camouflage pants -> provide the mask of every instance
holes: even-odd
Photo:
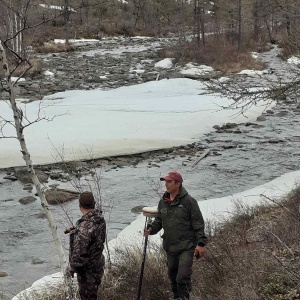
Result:
[[[104,272],[104,267],[100,268],[102,269],[92,270],[85,270],[87,271],[77,273],[77,277],[79,289],[80,299],[83,300],[97,300],[97,296],[99,285],[100,287],[102,277]]]

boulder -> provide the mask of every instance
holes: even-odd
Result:
[[[37,200],[36,198],[32,196],[27,196],[29,197],[24,197],[19,200],[20,203],[24,205],[31,203]]]
[[[46,199],[49,204],[58,204],[70,201],[71,200],[78,198],[79,193],[75,191],[68,190],[64,189],[52,188],[50,189],[48,189],[45,193]]]
[[[279,117],[284,117],[288,115],[288,112],[286,111],[281,111],[275,115]]]
[[[7,277],[8,275],[6,272],[0,271],[0,277]]]
[[[15,175],[21,182],[26,184],[28,183],[32,183],[31,175],[29,173],[27,169],[28,168],[23,167],[21,168],[15,168],[14,171]],[[47,182],[48,178],[48,175],[44,173],[44,172],[40,170],[37,170],[35,171],[38,178],[41,182]]]
[[[228,129],[234,128],[238,126],[238,124],[236,123],[231,123],[229,122],[225,124],[225,127]]]
[[[266,121],[266,118],[262,116],[258,116],[260,117],[257,117],[257,121]]]
[[[33,258],[31,263],[32,265],[43,264],[45,261],[39,258]]]
[[[13,181],[19,180],[18,179],[16,176],[12,175],[8,175],[3,178],[5,179],[7,179]]]
[[[31,191],[33,188],[34,187],[30,184],[26,184],[23,188],[23,190],[26,190]]]
[[[37,218],[41,219],[45,219],[47,217],[45,213],[43,212],[39,212],[41,213],[37,214]]]

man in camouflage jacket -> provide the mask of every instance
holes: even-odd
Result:
[[[100,212],[95,207],[95,201],[92,192],[84,192],[80,194],[79,203],[79,207],[83,215],[76,223],[75,227],[70,228],[70,233],[69,272],[72,274],[77,273],[77,277],[79,289],[79,292],[81,300],[97,300],[97,293],[104,271],[105,260],[103,254],[106,230],[106,224],[104,219]]]
[[[204,232],[204,221],[200,210],[197,201],[191,197],[182,185],[182,176],[177,172],[169,172],[167,176],[160,178],[160,180],[165,181],[167,191],[164,194],[158,205],[158,214],[154,221],[150,224],[145,232],[145,236],[155,234],[163,228],[164,232],[162,236],[163,240],[163,247],[167,254],[168,266],[168,272],[174,299],[179,300],[188,300],[191,289],[191,280],[193,259],[194,255],[198,258],[204,255],[204,249],[207,239]]]

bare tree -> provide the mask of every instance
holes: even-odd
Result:
[[[35,172],[34,166],[26,142],[26,138],[24,133],[26,128],[31,125],[47,118],[41,114],[41,109],[35,120],[29,120],[26,115],[26,111],[22,110],[18,105],[16,101],[16,87],[20,78],[30,70],[31,64],[27,57],[26,52],[22,47],[23,42],[20,38],[27,26],[26,20],[26,16],[20,13],[9,3],[5,3],[7,10],[18,20],[12,24],[9,15],[6,29],[6,38],[1,37],[0,46],[0,64],[3,79],[1,81],[1,89],[7,92],[8,96],[8,100],[0,100],[7,102],[12,113],[12,119],[7,119],[0,116],[1,124],[1,134],[0,138],[16,138],[19,142],[21,152],[29,174],[30,174],[38,195],[41,201],[41,205],[46,215],[53,238],[53,241],[59,258],[59,262],[62,274],[65,274],[67,263],[62,244],[57,232],[57,225],[56,225],[45,196],[45,191]],[[69,276],[64,276],[66,285],[66,295],[68,299],[74,299],[75,296],[72,287],[72,282]],[[14,136],[5,136],[5,126],[14,126],[16,135]],[[22,66],[23,71],[14,83],[12,78],[16,70]],[[29,5],[29,0],[26,5]]]

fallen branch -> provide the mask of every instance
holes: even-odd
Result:
[[[203,154],[193,163],[191,167],[194,167],[196,165],[210,153],[210,149],[206,149],[208,150],[205,150]]]

